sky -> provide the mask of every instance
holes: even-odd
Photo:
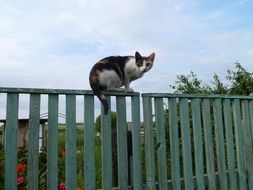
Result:
[[[215,72],[222,77],[226,75],[226,70],[234,68],[234,62],[239,61],[248,71],[253,71],[253,26],[252,17],[253,1],[247,0],[238,1],[216,0],[209,1],[197,0],[192,1],[182,0],[131,0],[125,1],[109,0],[105,1],[93,0],[57,0],[51,1],[9,0],[0,2],[0,87],[7,87],[86,89],[90,89],[88,77],[90,69],[96,62],[104,57],[112,55],[134,55],[135,51],[139,51],[144,57],[155,51],[156,56],[153,68],[139,80],[132,82],[131,87],[137,92],[173,92],[169,85],[174,83],[178,74],[188,74],[193,70],[202,81],[209,83]]]
[[[89,72],[93,65],[102,58],[113,55],[133,55],[137,50],[145,57],[155,51],[156,56],[153,68],[140,79],[131,83],[131,88],[140,93],[151,92],[174,92],[168,85],[173,85],[180,74],[189,74],[192,70],[206,85],[210,83],[215,72],[224,80],[228,69],[234,69],[234,62],[239,61],[248,71],[253,72],[253,24],[252,20],[253,0],[214,0],[210,1],[196,0],[129,0],[125,1],[111,0],[104,1],[94,0],[46,0],[42,1],[34,0],[9,0],[0,2],[0,87],[44,88],[65,89],[78,89],[89,90]],[[28,118],[28,96],[20,95],[20,118]],[[40,112],[47,112],[47,99],[42,97],[43,105]],[[60,99],[60,113],[65,113],[64,100]],[[1,106],[0,119],[5,117],[5,106]],[[95,112],[99,115],[100,109],[99,104],[96,100]],[[6,96],[0,96],[1,105],[6,104]],[[83,118],[83,110],[79,111],[79,118]],[[76,100],[78,104],[84,100]]]

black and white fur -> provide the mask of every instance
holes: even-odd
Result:
[[[130,84],[132,81],[142,77],[144,74],[152,68],[155,56],[155,52],[146,57],[142,57],[137,51],[134,56],[113,56],[107,57],[101,60],[94,65],[90,72],[89,81],[90,81],[90,85],[92,89],[104,106],[104,111],[106,115],[108,111],[108,103],[105,96],[103,95],[102,91],[105,90],[118,91],[133,92],[133,89],[130,88]],[[124,86],[126,88],[121,88]]]

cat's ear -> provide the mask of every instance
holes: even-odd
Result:
[[[142,57],[138,51],[135,52],[135,56],[136,62],[137,62],[143,59],[142,58]]]
[[[152,61],[153,62],[155,57],[155,53],[154,52],[148,56],[148,60]]]

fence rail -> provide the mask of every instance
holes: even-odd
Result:
[[[42,104],[41,97],[47,96],[48,122],[47,145],[47,168],[46,189],[57,190],[59,182],[58,175],[59,171],[58,164],[58,136],[60,97],[65,96],[64,100],[66,119],[66,144],[65,177],[67,189],[77,189],[77,174],[76,139],[76,131],[78,107],[83,108],[84,134],[83,169],[84,189],[92,190],[98,188],[110,190],[114,187],[113,177],[117,175],[117,189],[243,189],[253,189],[253,96],[245,96],[201,95],[182,95],[162,93],[144,93],[140,99],[140,93],[129,93],[105,92],[110,106],[114,96],[116,105],[117,121],[116,136],[112,136],[111,114],[105,115],[101,112],[101,169],[96,164],[97,156],[95,150],[95,132],[94,128],[95,118],[95,104],[93,92],[85,90],[12,88],[0,88],[0,115],[5,117],[6,121],[4,134],[5,138],[4,149],[5,156],[4,163],[4,189],[17,189],[17,129],[21,103],[19,98],[23,94],[29,95],[29,126],[27,163],[28,167],[27,178],[27,189],[42,189],[39,185],[39,156],[40,152],[39,139],[40,116]],[[116,137],[117,151],[117,174],[113,173],[113,141]],[[129,122],[131,127],[132,158],[129,162],[129,142],[127,128]],[[98,177],[96,173],[99,169],[102,179],[101,186],[97,185]],[[141,139],[141,132],[144,127],[144,146]],[[82,104],[77,104],[77,97],[83,99]]]

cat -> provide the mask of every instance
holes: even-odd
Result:
[[[145,57],[141,56],[137,50],[134,56],[112,56],[104,58],[98,62],[94,65],[90,72],[89,79],[90,85],[95,95],[96,95],[103,105],[105,116],[108,112],[108,103],[105,96],[102,92],[103,90],[118,91],[133,92],[133,89],[130,88],[130,82],[139,78],[140,78],[148,71],[152,68],[155,56],[155,53],[151,53],[149,56]],[[125,86],[125,89],[120,87]]]

